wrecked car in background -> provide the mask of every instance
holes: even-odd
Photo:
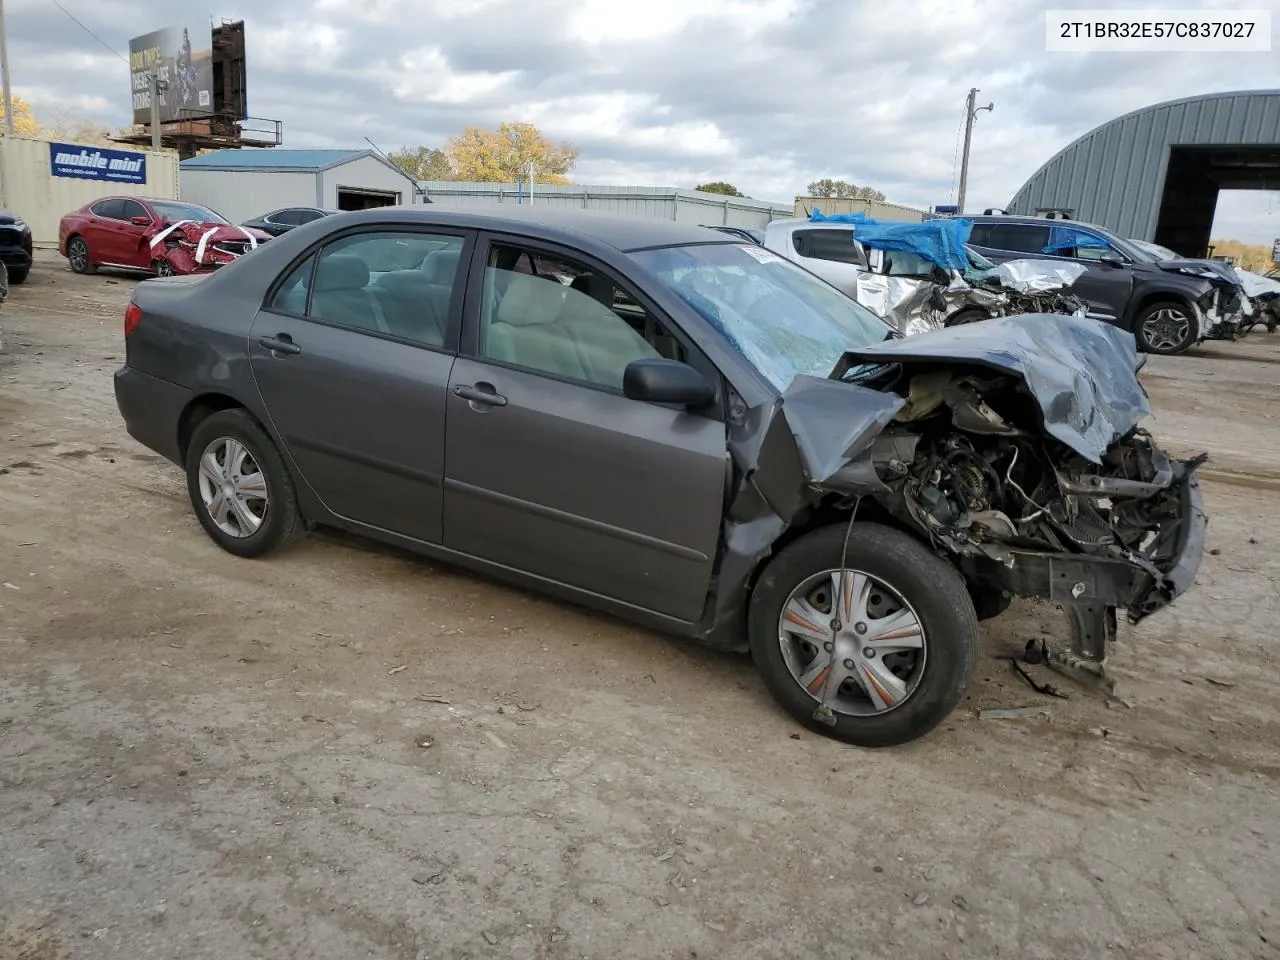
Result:
[[[1074,262],[1086,268],[1073,289],[1087,303],[1089,316],[1133,332],[1141,351],[1170,355],[1180,354],[1206,339],[1233,339],[1239,331],[1248,301],[1225,265],[1193,260],[1165,260],[1093,224],[1052,218],[986,214],[969,218],[974,222],[969,243],[985,258],[997,262],[1033,256],[1065,264]]]
[[[523,206],[509,212],[400,208],[355,212],[288,233],[197,284],[139,283],[125,314],[125,362],[115,375],[116,400],[131,436],[185,469],[189,498],[203,530],[227,552],[258,558],[321,524],[345,528],[724,649],[750,651],[768,688],[797,721],[851,743],[885,747],[930,731],[962,700],[976,666],[979,619],[999,615],[1013,595],[1045,598],[1066,609],[1071,649],[1044,651],[1050,662],[1081,677],[1101,676],[1121,608],[1137,623],[1189,588],[1202,555],[1205,521],[1192,461],[1171,460],[1139,425],[1148,412],[1131,335],[1079,317],[1048,314],[999,318],[904,338],[863,306],[771,250],[695,226],[648,219]]]
[[[825,215],[816,209],[807,220],[777,220],[767,225],[765,245],[827,280],[908,335],[1000,316],[1029,313],[1083,314],[1087,305],[1068,290],[1085,269],[1077,265],[1027,259],[996,265],[966,245],[970,221],[962,219],[938,219],[917,223],[879,222],[860,214]]]
[[[1233,270],[1251,304],[1252,312],[1244,327],[1244,333],[1260,323],[1264,324],[1267,332],[1274,332],[1280,324],[1280,280],[1236,267]]]
[[[137,197],[106,197],[63,216],[59,226],[59,252],[67,258],[74,273],[93,273],[100,267],[142,271],[161,276],[184,275],[209,272],[234,261],[271,238],[267,233],[230,224],[226,219],[203,205],[172,200]]]

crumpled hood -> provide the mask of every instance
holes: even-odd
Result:
[[[212,243],[227,241],[245,241],[250,238],[245,234],[251,235],[257,242],[264,242],[271,239],[271,235],[257,229],[213,222],[188,221],[179,221],[181,230],[190,238],[197,239],[209,234],[207,242]],[[175,225],[171,223],[167,223],[162,229]]]
[[[1204,279],[1209,279],[1213,282],[1239,287],[1240,283],[1232,267],[1216,261],[1201,259],[1178,259],[1161,261],[1157,264],[1160,268],[1169,272],[1180,273],[1184,268],[1195,271],[1197,275],[1206,275]]]
[[[1108,449],[1150,413],[1147,395],[1136,375],[1139,365],[1134,336],[1110,324],[1063,314],[1023,314],[941,329],[847,352],[834,374],[864,363],[904,363],[926,365],[966,363],[991,369],[1019,378],[1039,406],[1047,433],[1096,464]]]

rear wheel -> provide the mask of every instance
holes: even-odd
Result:
[[[67,254],[71,270],[78,274],[91,274],[96,272],[96,265],[92,262],[88,245],[82,237],[77,236],[70,239],[67,245]]]
[[[305,532],[292,482],[284,462],[271,439],[247,411],[235,408],[213,414],[197,425],[187,450],[186,464],[189,497],[198,518],[209,536],[226,551],[242,557],[258,557],[287,544]]]
[[[1198,341],[1200,332],[1198,320],[1188,307],[1175,301],[1165,301],[1152,304],[1143,309],[1135,321],[1134,332],[1139,348],[1145,352],[1164,355],[1175,355],[1183,353]]]
[[[845,525],[823,527],[790,544],[769,563],[752,594],[749,615],[750,644],[755,663],[772,694],[796,720],[815,731],[858,745],[873,747],[897,745],[922,736],[944,719],[964,696],[974,671],[978,644],[977,616],[961,575],[909,534],[869,522],[852,526],[845,551]],[[832,724],[814,715],[822,704],[830,708]],[[848,560],[842,573],[842,555]]]

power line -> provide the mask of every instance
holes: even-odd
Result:
[[[956,179],[959,163],[959,157],[962,133],[967,119],[967,103],[966,105],[965,112],[958,126],[953,157],[953,175],[949,198],[953,204],[955,201],[955,193]]]
[[[101,45],[107,50],[128,65],[129,60],[112,47],[96,33],[88,27],[71,13],[57,0],[49,0],[53,4],[82,29],[91,36]]]

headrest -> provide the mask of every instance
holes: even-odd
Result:
[[[433,284],[419,269],[406,269],[387,273],[380,276],[376,282],[377,286],[386,290],[398,297],[408,299],[430,295]]]
[[[596,300],[608,308],[612,308],[614,293],[614,285],[608,278],[597,274],[584,274],[575,278],[570,286],[571,290],[578,291]]]
[[[322,292],[342,290],[355,290],[364,288],[369,282],[369,269],[360,257],[349,254],[337,254],[321,257],[317,267],[314,283],[314,292]]]
[[[550,323],[558,317],[569,288],[556,281],[508,271],[493,270],[495,274],[505,274],[507,283],[496,313],[496,321],[516,326],[530,326]]]
[[[422,271],[431,282],[439,284],[446,284],[452,282],[456,273],[461,250],[457,248],[443,248],[427,254],[422,266]]]

